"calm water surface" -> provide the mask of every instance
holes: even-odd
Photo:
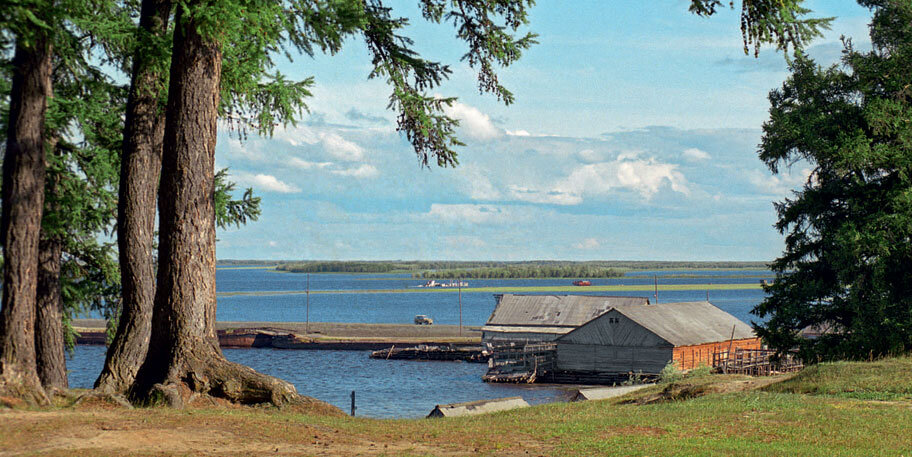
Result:
[[[228,359],[292,382],[301,393],[326,401],[348,411],[351,391],[356,391],[358,415],[373,417],[421,417],[429,413],[434,405],[520,395],[532,404],[568,399],[573,386],[485,384],[481,380],[487,365],[452,362],[418,362],[369,359],[367,351],[310,351],[263,349],[225,349]],[[416,314],[427,314],[440,324],[456,324],[459,320],[459,302],[457,293],[358,293],[310,294],[310,320],[328,322],[411,323]],[[304,321],[306,295],[280,295],[268,294],[252,296],[223,296],[218,298],[217,319],[224,321]],[[756,283],[762,277],[773,279],[769,271],[736,270],[730,271],[664,271],[636,272],[622,278],[592,280],[593,285],[622,284],[653,284],[653,274],[659,274],[659,284]],[[267,269],[218,269],[216,277],[218,292],[249,291],[271,292],[305,290],[306,275],[280,272]],[[349,274],[310,274],[310,289],[341,291],[401,289],[425,283],[405,275]],[[74,387],[91,387],[104,361],[104,346],[78,346],[68,364],[70,384]],[[709,290],[710,302],[746,322],[751,322],[750,310],[764,298],[762,290]],[[493,293],[462,293],[463,324],[483,325],[494,309]],[[503,280],[469,280],[472,287],[555,286],[569,284],[570,279],[526,280],[507,279]],[[706,291],[659,292],[659,302],[706,300]],[[591,293],[582,288],[579,293],[598,295],[653,296],[650,292]],[[660,278],[675,274],[724,276],[719,278]]]
[[[323,351],[260,349],[223,349],[228,360],[247,365],[261,372],[281,378],[294,384],[300,393],[328,402],[348,412],[350,408],[350,394],[353,389],[356,393],[356,415],[379,418],[413,418],[424,417],[438,404],[442,404],[516,396],[521,396],[533,404],[568,400],[574,388],[570,386],[488,384],[480,380],[487,368],[486,364],[474,364],[458,362],[414,362],[394,360],[375,360],[369,358],[369,351]],[[101,346],[77,346],[74,356],[67,361],[71,387],[90,388],[103,365],[105,348]]]

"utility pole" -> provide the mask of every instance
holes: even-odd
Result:
[[[462,337],[462,310],[461,291],[462,279],[460,278],[456,281],[458,281],[458,292],[459,314],[459,337]]]
[[[306,276],[306,315],[305,334],[309,334],[309,272]]]

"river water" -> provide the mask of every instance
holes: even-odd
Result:
[[[224,349],[228,359],[293,383],[300,393],[324,400],[349,412],[351,391],[356,391],[356,415],[372,417],[421,417],[429,413],[435,405],[519,395],[532,404],[564,400],[573,392],[570,386],[488,384],[481,381],[487,365],[456,362],[419,362],[369,359],[367,351],[317,351],[262,349]],[[441,324],[457,324],[459,317],[459,295],[452,292],[405,293],[365,292],[411,288],[425,282],[403,275],[349,274],[311,274],[308,287],[312,291],[350,291],[309,294],[311,322],[411,323],[416,314],[426,314]],[[301,294],[281,295],[268,292],[298,291],[307,289],[306,275],[280,272],[267,269],[218,269],[217,292],[258,292],[262,295],[223,295],[218,298],[217,319],[223,321],[303,321],[308,296]],[[660,275],[659,284],[757,283],[760,276],[770,280],[772,276],[768,271],[716,271],[639,272],[620,278],[592,280],[593,285],[622,284],[653,284],[653,273]],[[68,362],[70,387],[91,387],[103,364],[105,348],[100,346],[78,346]],[[746,322],[751,320],[750,309],[763,299],[763,292],[757,289],[708,291],[710,302]],[[463,320],[464,325],[483,325],[494,309],[493,293],[468,292],[462,294]],[[469,280],[471,287],[563,286],[571,280]],[[659,291],[659,302],[706,300],[706,291]],[[647,296],[652,299],[652,292],[610,292],[603,295]],[[698,278],[664,277],[679,274],[704,276]]]

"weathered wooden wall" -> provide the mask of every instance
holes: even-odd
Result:
[[[657,374],[673,358],[673,347],[646,347],[612,346],[593,344],[581,344],[562,342],[558,342],[556,368],[562,371],[575,371],[613,373],[641,372],[645,374]]]
[[[675,347],[673,353],[673,357],[679,369],[684,370],[688,370],[696,368],[702,365],[708,366],[712,366],[713,356],[713,352],[718,352],[727,351],[730,346],[733,351],[737,349],[761,349],[762,343],[759,338],[750,338],[731,341],[727,341],[688,346]]]

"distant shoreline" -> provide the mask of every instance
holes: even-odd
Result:
[[[372,294],[395,293],[456,293],[460,291],[464,293],[529,293],[552,292],[574,292],[578,293],[597,292],[651,292],[657,288],[651,284],[644,285],[622,285],[568,286],[487,287],[443,288],[374,289],[328,290],[310,290],[260,291],[243,291],[221,292],[217,293],[217,297],[246,296],[294,295],[315,294]],[[700,291],[723,290],[742,290],[761,289],[760,282],[744,284],[680,284],[658,285],[658,291]]]

